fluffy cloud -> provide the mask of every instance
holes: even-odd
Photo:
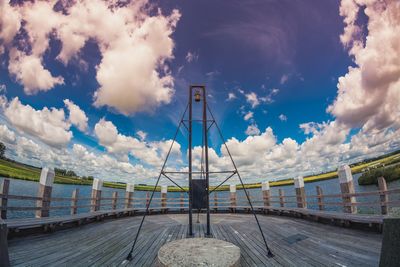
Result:
[[[172,140],[150,142],[146,142],[133,137],[124,135],[119,133],[115,125],[110,121],[106,121],[105,119],[101,119],[95,126],[95,132],[100,144],[106,148],[108,152],[112,153],[122,160],[127,161],[129,160],[128,155],[130,155],[149,165],[159,167],[162,163],[166,155],[171,144]],[[179,160],[181,153],[181,146],[176,141],[171,151],[171,157]]]
[[[4,0],[0,0],[0,15],[1,13],[0,20],[0,56],[4,52],[5,48],[10,45],[20,28],[21,20],[20,15],[16,9],[12,7]]]
[[[252,124],[248,126],[245,132],[246,135],[256,135],[260,134],[260,131],[257,125],[258,124]]]
[[[146,139],[147,135],[147,133],[143,131],[140,130],[135,133],[139,136],[139,137],[141,141],[144,141]]]
[[[72,132],[70,130],[71,124],[77,126],[80,130],[85,131],[87,130],[87,123],[88,119],[83,111],[71,101],[67,99],[64,102],[69,111],[69,117],[67,118],[63,108],[58,109],[53,107],[49,108],[45,107],[41,109],[36,109],[29,105],[25,105],[16,97],[9,101],[3,96],[0,96],[1,108],[2,112],[11,125],[24,134],[27,134],[35,138],[37,138],[46,144],[58,148],[66,146],[71,140],[73,136]],[[7,126],[3,125],[0,131],[2,136],[12,136],[8,131]],[[8,138],[8,140],[15,140],[15,138]],[[3,134],[8,133],[7,135]]]
[[[173,87],[173,78],[169,73],[164,60],[172,58],[173,42],[170,36],[180,16],[176,10],[171,16],[165,17],[160,15],[154,18],[148,18],[141,24],[136,33],[131,35],[132,28],[127,28],[125,34],[116,42],[111,43],[110,47],[103,51],[103,58],[98,68],[97,75],[97,79],[100,84],[100,88],[95,92],[95,106],[108,106],[116,109],[123,114],[129,114],[144,110],[145,111],[150,111],[161,104],[169,103],[174,92]],[[160,74],[159,70],[164,68],[164,74]],[[121,24],[121,28],[124,29],[124,24]]]
[[[194,61],[197,61],[198,57],[198,53],[197,55],[195,52],[191,52],[189,51],[186,56],[185,58],[188,63],[190,63]]]
[[[46,69],[43,64],[43,54],[48,49],[50,36],[53,30],[60,26],[60,21],[61,15],[53,11],[54,3],[43,1],[37,1],[33,3],[27,2],[22,5],[16,5],[14,8],[7,6],[18,12],[18,21],[23,27],[27,34],[28,39],[19,43],[23,44],[24,52],[15,48],[10,48],[9,57],[10,55],[8,70],[14,76],[18,82],[24,86],[24,91],[28,94],[34,94],[40,91],[47,91],[51,89],[56,85],[63,84],[64,82],[62,77],[53,77],[49,70]],[[43,24],[44,16],[47,23]],[[20,23],[24,20],[24,24]]]
[[[356,161],[365,157],[365,155],[374,156],[392,150],[400,145],[400,131],[386,130],[382,132],[368,133],[361,131],[352,137],[350,141],[346,142],[349,130],[344,126],[335,122],[303,124],[302,128],[310,135],[301,145],[291,138],[286,138],[279,143],[271,128],[242,140],[231,138],[227,140],[227,144],[245,182],[252,182],[293,177],[299,175],[304,175],[337,168],[339,164],[344,162],[348,163]],[[100,141],[111,154],[105,154],[98,151],[89,151],[85,146],[78,144],[73,144],[72,148],[63,147],[59,148],[53,147],[16,134],[14,143],[8,146],[12,157],[36,165],[50,165],[74,170],[81,175],[91,175],[108,180],[121,181],[132,181],[133,177],[136,182],[153,183],[163,159],[171,144],[172,140],[145,143],[128,136],[122,135],[111,122],[100,120],[95,131]],[[209,158],[210,170],[232,170],[233,166],[225,148],[222,144],[218,151],[209,147]],[[196,171],[200,169],[202,147],[195,146],[193,150],[193,165]],[[147,165],[119,160],[118,152],[123,151],[138,159]],[[221,175],[215,175],[211,178],[213,185],[220,182],[226,177]],[[181,160],[181,147],[177,146],[173,151],[176,160]],[[3,124],[0,128],[0,136],[4,136],[4,132],[12,131]],[[171,170],[187,170],[180,164],[167,168]],[[153,167],[149,166],[150,163],[156,163]],[[153,162],[146,162],[147,157]],[[184,177],[177,177],[177,179],[187,179]],[[125,146],[130,147],[124,151]]]
[[[276,138],[273,133],[272,129],[269,126],[264,132],[258,135],[248,137],[244,140],[240,141],[235,138],[228,139],[226,143],[231,153],[238,165],[245,166],[251,164],[255,161],[260,159],[259,157],[276,144]],[[221,148],[222,154],[227,157],[227,151],[223,148]]]
[[[245,113],[244,118],[245,121],[247,121],[252,118],[253,118],[254,113],[252,111],[248,111],[250,112]]]
[[[245,94],[246,100],[251,106],[253,108],[257,107],[260,103],[260,102],[256,93],[252,92],[251,93]]]
[[[10,59],[8,69],[10,73],[15,77],[18,82],[24,85],[24,90],[26,94],[34,94],[40,91],[47,91],[51,89],[58,84],[63,84],[64,82],[63,78],[59,76],[54,78],[49,71],[42,66],[41,58],[34,55],[27,55],[23,52],[19,51],[13,47],[9,53]]]
[[[43,60],[44,53],[49,50],[49,42],[51,38],[61,40],[62,48],[56,59],[67,65],[72,58],[79,58],[79,53],[88,40],[94,40],[100,49],[101,57],[101,62],[96,68],[97,72],[96,77],[100,86],[94,94],[94,103],[96,107],[107,106],[123,114],[130,114],[140,111],[151,111],[156,107],[162,104],[169,103],[174,92],[173,88],[174,80],[170,73],[166,61],[173,58],[174,43],[171,36],[180,17],[179,11],[174,9],[169,16],[163,15],[160,10],[153,12],[152,6],[144,0],[116,4],[115,1],[85,0],[72,3],[49,1],[24,2],[23,4],[12,6],[5,1],[1,1],[1,14],[7,14],[0,19],[2,27],[0,37],[4,44],[1,49],[7,49],[8,45],[20,30],[21,25],[27,36],[21,43],[24,50],[9,49],[10,58],[8,67],[9,71],[24,88],[26,94],[34,94],[40,91],[46,91],[64,82],[62,77],[58,76],[54,77],[44,65]],[[46,23],[42,24],[45,17]]]
[[[346,126],[335,121],[330,122],[318,123],[308,123],[302,124],[301,128],[310,136],[301,144],[290,138],[286,138],[279,144],[271,128],[267,128],[264,132],[260,132],[243,140],[232,138],[227,141],[227,145],[241,173],[246,182],[255,182],[261,179],[270,180],[295,177],[299,175],[307,175],[324,171],[336,169],[340,164],[356,162],[367,157],[373,157],[398,148],[400,144],[400,130],[395,131],[388,129],[373,134],[361,131],[351,137],[350,141],[346,140],[349,135],[350,129]],[[221,155],[212,150],[214,154],[210,164],[213,170],[223,170],[232,169],[232,165],[224,146],[220,147]],[[222,177],[215,180],[221,181]]]
[[[280,114],[279,117],[280,120],[283,121],[287,121],[287,116],[283,114]]]
[[[349,54],[354,57],[355,67],[350,67],[347,74],[339,78],[338,89],[338,95],[333,104],[328,107],[327,111],[334,115],[339,121],[351,127],[362,127],[367,131],[375,129],[380,130],[390,127],[400,127],[400,33],[400,2],[394,1],[342,0],[340,10],[340,14],[344,17],[345,27],[344,32],[341,36],[341,41],[349,50]],[[361,11],[368,17],[367,36],[364,43],[360,29],[357,25],[357,18]]]
[[[14,131],[10,130],[6,125],[0,125],[0,138],[1,142],[8,143],[14,143],[16,139]]]
[[[253,109],[255,108],[262,103],[270,104],[270,103],[274,102],[273,96],[277,95],[279,93],[279,89],[275,88],[272,88],[267,95],[260,97],[255,93],[253,92],[251,92],[247,94],[245,94],[246,100],[251,106]]]
[[[75,171],[78,175],[87,176],[91,175],[105,180],[127,182],[138,182],[153,183],[157,173],[153,170],[144,167],[140,164],[134,164],[127,162],[122,162],[111,156],[97,151],[90,151],[84,146],[80,144],[75,144],[70,148],[57,148],[51,147],[39,141],[35,141],[24,136],[17,136],[15,144],[7,145],[7,156],[14,159],[38,166],[48,166],[68,169]]]
[[[283,85],[284,84],[288,81],[289,77],[289,75],[287,74],[285,74],[281,76],[280,83],[281,84]]]
[[[19,130],[23,132],[39,138],[39,139],[48,144],[54,146],[64,146],[70,141],[73,135],[71,131],[69,131],[70,125],[66,120],[64,110],[53,108],[49,109],[46,107],[40,110],[36,110],[29,105],[24,105],[20,102],[18,96],[5,105],[4,114],[9,121]]]
[[[86,132],[88,128],[88,118],[83,110],[78,106],[68,99],[65,99],[64,102],[69,111],[69,121],[74,125],[80,130],[84,132]]]
[[[228,99],[227,97],[226,101],[230,101],[237,98],[235,94],[233,92],[229,92],[231,93],[228,93]]]

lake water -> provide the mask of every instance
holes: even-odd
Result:
[[[90,197],[91,191],[91,186],[79,185],[53,184],[52,197],[69,198],[75,188],[79,188],[79,197]],[[305,187],[306,195],[316,195],[316,186],[320,186],[323,190],[323,194],[336,194],[340,193],[340,187],[338,178],[310,183],[305,183]],[[38,182],[34,182],[14,179],[10,179],[10,194],[17,195],[36,196],[39,184]],[[278,190],[283,189],[285,196],[291,196],[295,195],[295,190],[293,185],[286,186],[271,187],[271,196],[279,196]],[[378,191],[377,185],[359,186],[356,181],[361,174],[355,174],[354,177],[356,192],[363,192]],[[13,218],[34,217],[34,211],[8,211],[8,218]],[[111,197],[113,192],[118,191],[118,198],[123,198],[126,190],[103,187],[102,197]],[[35,201],[10,199],[7,206],[35,206]],[[255,205],[262,205],[262,193],[261,188],[257,189],[252,189],[248,190],[250,194],[255,200]],[[379,204],[371,207],[363,206],[358,208],[359,213],[380,213],[380,208]],[[365,197],[357,197],[357,202],[374,202],[379,203],[379,196],[367,196]],[[67,208],[65,209],[50,210],[50,216],[67,215],[71,211]],[[246,205],[245,195],[243,190],[237,190],[238,205]],[[53,201],[50,206],[69,206],[71,201]],[[388,189],[396,188],[400,188],[400,179],[388,184]],[[342,207],[336,206],[326,205],[325,209],[331,211],[342,211]],[[134,198],[145,198],[147,193],[144,191],[135,191]],[[229,198],[229,191],[219,191],[218,198]],[[182,193],[176,192],[168,192],[168,198],[179,198]],[[341,198],[325,198],[324,202],[342,202]],[[390,195],[390,201],[400,200],[400,194]],[[90,205],[90,200],[79,200],[78,205]],[[318,209],[317,203],[307,203],[309,209]],[[135,201],[135,207],[145,206],[145,200],[139,203]],[[118,199],[118,208],[123,208],[123,199]],[[88,212],[90,208],[79,208],[77,212]],[[100,204],[110,204],[112,200],[104,200]],[[295,207],[296,203],[289,203],[284,206],[291,207]],[[212,193],[210,199],[211,205],[213,204],[214,196]],[[296,201],[295,198],[286,198],[286,201]],[[151,206],[159,206],[159,199]],[[311,202],[315,202],[318,200],[308,198],[307,201]],[[160,193],[156,192],[155,197],[160,198]],[[278,206],[280,203],[273,203],[272,206]],[[111,206],[106,206],[102,209],[109,209]],[[272,201],[279,201],[275,197]],[[0,181],[5,178],[0,177]]]

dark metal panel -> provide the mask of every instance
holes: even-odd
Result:
[[[208,207],[207,198],[208,194],[206,188],[207,190],[206,180],[204,179],[192,179],[193,200],[192,205],[193,203],[193,209],[207,209]]]

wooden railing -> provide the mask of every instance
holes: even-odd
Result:
[[[91,212],[103,210],[117,210],[119,206],[126,210],[137,211],[144,211],[150,200],[150,193],[146,192],[146,197],[133,197],[133,194],[125,194],[125,197],[119,197],[117,192],[113,192],[111,197],[107,197],[101,196],[101,190],[94,195],[92,191],[92,197],[80,197],[78,189],[73,190],[71,197],[29,196],[9,194],[10,180],[4,179],[0,188],[0,196],[1,218],[6,220],[8,211],[32,211],[36,212],[36,217],[48,217],[50,211],[63,210],[69,210],[69,212],[64,212],[64,215],[74,215],[85,209],[90,210]],[[385,180],[381,177],[379,180],[380,190],[369,192],[327,194],[323,194],[322,187],[316,186],[316,195],[306,195],[303,191],[302,195],[297,194],[293,195],[285,195],[282,189],[278,189],[278,195],[272,196],[268,190],[264,190],[262,196],[249,196],[254,206],[258,209],[262,208],[266,210],[281,208],[288,208],[295,207],[303,209],[310,209],[309,205],[313,205],[314,210],[326,211],[328,207],[336,206],[342,208],[344,213],[351,213],[355,214],[358,213],[348,207],[378,207],[380,215],[387,215],[392,207],[400,207],[400,198],[392,199],[392,195],[400,194],[400,188],[391,189],[387,189]],[[210,197],[210,209],[215,212],[219,211],[228,210],[234,212],[240,210],[248,211],[249,207],[246,196],[242,196],[238,197],[236,191],[228,193],[214,192],[214,196]],[[160,195],[163,197],[154,197],[150,209],[152,211],[168,212],[170,210],[185,212],[188,208],[188,197],[186,193],[182,193],[177,197],[167,197],[166,193]],[[15,200],[34,201],[36,205],[16,206],[10,205],[10,200]],[[356,201],[357,197],[373,197],[377,197],[378,201],[368,201],[364,202]],[[70,203],[66,205],[58,204],[59,202]],[[300,190],[295,190],[295,192],[300,192]],[[46,205],[42,204],[46,201]]]

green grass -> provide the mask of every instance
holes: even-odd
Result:
[[[369,171],[364,173],[359,177],[358,182],[359,185],[363,185],[378,184],[378,177],[384,177],[387,182],[388,182],[400,179],[400,165],[394,165],[396,166],[388,167],[382,167],[375,169]]]
[[[8,160],[0,159],[0,176],[31,181],[39,181],[41,169],[39,168]],[[367,162],[362,162],[351,165],[352,173],[359,173],[369,170],[370,176],[367,180],[361,182],[360,184],[367,184],[376,183],[375,179],[379,176],[382,176],[381,173],[371,171],[371,169],[378,169],[382,166],[386,166],[400,162],[400,153],[398,150],[396,153],[392,153],[385,157],[381,157],[375,160],[371,160]],[[76,177],[64,176],[56,174],[55,179],[55,183],[62,184],[91,185],[93,181]],[[307,183],[330,179],[337,178],[337,171],[330,171],[332,172],[321,173],[321,174],[304,177],[304,181]],[[290,185],[294,184],[294,179],[283,179],[285,180],[273,181],[270,182],[270,186],[277,186]],[[104,181],[103,186],[108,187],[122,189],[126,188],[126,184],[114,182]],[[151,191],[155,187],[152,185],[135,185],[135,190],[144,191]],[[262,183],[253,183],[251,184],[245,184],[245,187],[249,189],[254,188],[260,188]],[[168,192],[181,192],[180,188],[172,186],[168,187]],[[229,185],[223,185],[216,190],[219,191],[224,191],[229,190]],[[387,173],[382,175],[387,179],[391,179]],[[156,191],[160,191],[160,186],[158,186]],[[242,186],[238,186],[238,189],[242,189]],[[182,188],[188,190],[187,186]],[[396,174],[399,179],[400,175]],[[211,187],[212,190],[215,187]]]

